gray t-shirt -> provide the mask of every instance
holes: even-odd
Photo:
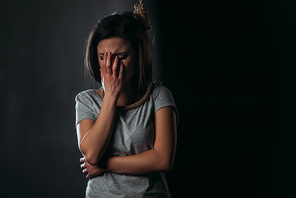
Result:
[[[138,107],[127,111],[117,110],[115,118],[113,135],[105,154],[109,156],[125,156],[138,154],[152,149],[154,141],[154,116],[155,112],[164,107],[172,107],[178,117],[177,109],[171,92],[165,86],[155,86],[150,96],[145,103]],[[116,173],[105,172],[100,176],[90,179],[87,186],[86,193],[86,197],[120,198],[127,197],[159,197],[164,198],[171,197],[166,181],[164,172],[156,172],[145,175],[138,176],[134,175],[114,174]],[[103,101],[98,95],[94,89],[90,89],[79,93],[76,97],[76,124],[84,119],[91,119],[96,120],[98,116]]]

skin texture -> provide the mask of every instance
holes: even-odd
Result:
[[[176,116],[171,107],[166,107],[159,110],[155,113],[155,141],[153,149],[136,155],[117,157],[104,157],[104,153],[110,141],[112,135],[115,115],[117,106],[121,106],[129,104],[137,100],[139,97],[133,89],[131,82],[132,76],[135,75],[135,52],[129,41],[123,39],[118,37],[113,37],[100,41],[97,47],[102,80],[103,86],[103,90],[97,92],[101,98],[104,94],[103,102],[99,115],[96,121],[88,119],[80,121],[77,125],[77,134],[79,147],[84,157],[80,159],[81,167],[87,178],[91,178],[99,175],[106,171],[120,174],[141,175],[157,171],[166,171],[171,169],[174,161],[177,141]]]
[[[99,64],[101,67],[101,79],[104,79],[104,74],[108,71],[110,71],[109,68],[104,69],[104,65],[109,66],[108,62],[108,53],[111,53],[110,61],[110,65],[112,68],[112,72],[118,72],[118,66],[116,69],[116,64],[112,65],[118,56],[119,60],[123,65],[123,75],[122,77],[123,91],[119,92],[120,94],[117,103],[118,106],[123,106],[134,102],[140,97],[135,94],[137,92],[133,88],[131,79],[134,74],[135,68],[135,52],[129,41],[126,40],[119,37],[113,37],[111,38],[105,39],[99,42],[98,47],[97,45],[98,57]],[[107,57],[104,58],[104,54],[107,54]],[[105,86],[105,82],[102,82],[103,86]],[[99,94],[102,95],[102,93]],[[105,93],[106,95],[106,90]],[[105,73],[104,72],[105,69]]]
[[[124,66],[124,70],[123,83],[124,84],[131,78],[134,72],[135,66],[135,52],[131,45],[129,41],[126,40],[119,37],[113,37],[111,38],[105,39],[99,42],[98,47],[97,45],[98,57],[99,65],[102,67],[104,64],[104,56],[105,52],[106,54],[110,52],[113,56],[113,58],[116,56],[120,59]],[[111,57],[111,61],[113,60]]]

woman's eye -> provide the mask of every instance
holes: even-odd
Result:
[[[120,59],[123,60],[127,58],[127,56],[119,56]]]

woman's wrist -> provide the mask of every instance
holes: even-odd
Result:
[[[105,103],[109,103],[108,104],[116,106],[117,105],[118,97],[110,95],[108,95],[106,94],[103,99],[104,104]]]

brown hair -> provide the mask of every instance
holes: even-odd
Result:
[[[149,36],[149,30],[151,30],[151,26],[149,20],[146,7],[144,4],[143,0],[140,0],[140,4],[134,6],[135,10],[134,12],[115,13],[108,16],[100,20],[93,29],[90,34],[87,43],[85,59],[85,66],[90,75],[99,83],[101,83],[100,68],[98,60],[97,47],[98,43],[102,40],[108,38],[117,36],[130,41],[136,53],[136,57],[138,61],[136,65],[135,78],[135,83],[137,83],[137,90],[142,96],[145,92],[147,96],[147,90],[152,90],[148,87],[152,85],[153,72],[152,71],[152,59],[150,47]]]

